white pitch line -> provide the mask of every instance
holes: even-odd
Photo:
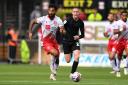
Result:
[[[95,85],[96,84],[101,85],[105,85],[105,83],[90,83],[92,82],[88,83],[84,82],[86,83],[82,82],[78,83],[80,82],[76,82],[76,83],[75,82],[63,81],[50,81],[52,82],[48,81],[50,82],[42,81],[0,81],[0,83],[4,84],[13,83],[27,83],[31,84],[29,83],[42,84],[62,84],[60,83],[67,84],[71,83],[70,84],[72,83],[73,85],[74,83],[77,84],[86,85]]]
[[[40,73],[38,73],[34,72],[36,73],[32,72],[25,73],[21,72],[16,72],[18,73],[14,72],[3,72],[1,73],[0,74],[1,75],[49,75],[49,73],[42,73],[44,72]]]

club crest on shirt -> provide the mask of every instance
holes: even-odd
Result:
[[[45,25],[45,28],[48,30],[50,30],[50,25]]]

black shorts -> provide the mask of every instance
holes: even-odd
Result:
[[[71,43],[66,42],[68,43],[63,43],[63,46],[64,54],[69,54],[73,52],[75,50],[80,50],[80,43],[78,42],[69,42]]]

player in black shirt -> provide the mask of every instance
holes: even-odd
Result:
[[[68,63],[69,63],[71,58],[71,54],[75,55],[74,56],[74,60],[71,71],[70,77],[71,79],[72,75],[76,70],[78,66],[80,53],[80,46],[79,39],[83,38],[84,36],[84,24],[82,20],[80,20],[79,15],[79,9],[77,8],[73,8],[72,13],[72,17],[67,18],[64,22],[64,26],[66,31],[66,33],[63,37],[62,44],[63,44],[63,48],[67,64]]]

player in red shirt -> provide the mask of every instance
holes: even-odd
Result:
[[[48,9],[48,15],[40,17],[31,21],[29,27],[29,36],[30,40],[32,36],[31,27],[32,29],[32,24],[34,23],[41,24],[42,36],[41,41],[42,39],[43,45],[44,50],[48,53],[47,54],[51,55],[50,56],[50,62],[51,60],[50,65],[51,72],[50,79],[55,80],[56,80],[56,72],[58,65],[59,64],[57,60],[58,60],[59,54],[60,54],[58,44],[56,40],[56,32],[58,29],[59,28],[61,33],[64,33],[65,31],[64,29],[62,20],[57,16],[55,15],[57,10],[57,7],[53,5],[50,5]]]
[[[126,11],[122,11],[121,14],[121,19],[117,21],[116,22],[114,26],[114,34],[118,34],[119,35],[117,41],[117,45],[115,47],[115,52],[117,53],[118,57],[117,61],[116,64],[117,62],[116,76],[118,77],[122,76],[120,74],[120,62],[122,58],[123,51],[125,50],[127,57],[128,55],[128,24],[126,23],[127,21],[127,12]],[[125,66],[128,67],[128,56],[126,59],[126,63],[127,65]],[[126,70],[124,74],[127,75],[128,73],[128,71],[126,67]]]
[[[106,25],[106,29],[104,33],[105,38],[106,37],[110,37],[109,38],[107,49],[109,56],[110,62],[113,69],[113,71],[109,73],[115,73],[116,64],[115,57],[115,52],[112,51],[114,46],[115,46],[116,43],[117,35],[115,35],[113,34],[114,22],[115,22],[114,19],[114,14],[110,13],[109,13],[107,18],[108,18],[109,23],[110,24]]]

